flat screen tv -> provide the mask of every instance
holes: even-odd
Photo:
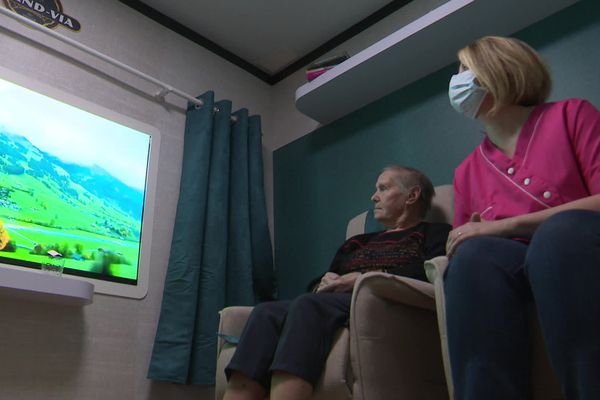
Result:
[[[0,264],[2,268],[39,269],[51,254],[61,253],[64,263],[63,277],[89,280],[94,284],[95,292],[142,299],[147,293],[159,143],[159,131],[150,126],[5,69],[0,69]]]

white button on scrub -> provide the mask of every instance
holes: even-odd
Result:
[[[515,171],[513,167],[509,167],[511,168],[508,168],[507,172],[509,175],[513,175]]]
[[[530,184],[531,181],[530,178],[525,178],[523,182],[526,186]]]
[[[543,193],[543,197],[546,199],[549,199],[551,196],[552,195],[551,192],[547,191]]]

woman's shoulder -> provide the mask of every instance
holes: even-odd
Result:
[[[471,169],[475,165],[479,162],[480,152],[480,148],[486,140],[485,140],[478,144],[476,148],[469,153],[455,169],[455,177],[461,177],[467,174]]]
[[[589,100],[581,98],[569,98],[565,99],[546,103],[547,105],[554,106],[575,106],[583,104],[592,104]]]
[[[557,101],[544,103],[541,107],[544,110],[549,111],[553,111],[557,112],[562,113],[566,111],[576,112],[578,110],[593,109],[597,108],[588,100],[581,98],[570,98]]]
[[[546,103],[540,107],[539,114],[541,118],[541,122],[540,126],[545,127],[544,132],[551,132],[569,135],[573,141],[578,142],[583,139],[583,143],[587,142],[590,138],[589,133],[593,137],[597,137],[598,129],[600,125],[600,111],[589,100],[578,98],[572,98],[554,102]],[[554,127],[561,127],[561,129],[551,129]]]

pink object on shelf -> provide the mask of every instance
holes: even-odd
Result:
[[[328,66],[330,67],[326,67],[309,70],[306,71],[306,77],[309,82],[331,69],[334,66]]]

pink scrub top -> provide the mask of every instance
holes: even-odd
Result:
[[[468,222],[472,213],[477,212],[486,220],[497,220],[550,208],[591,195],[600,193],[600,113],[590,102],[579,99],[570,99],[564,101],[543,104],[534,108],[521,130],[513,157],[509,158],[486,137],[480,145],[456,168],[454,181],[455,205],[454,228]]]

